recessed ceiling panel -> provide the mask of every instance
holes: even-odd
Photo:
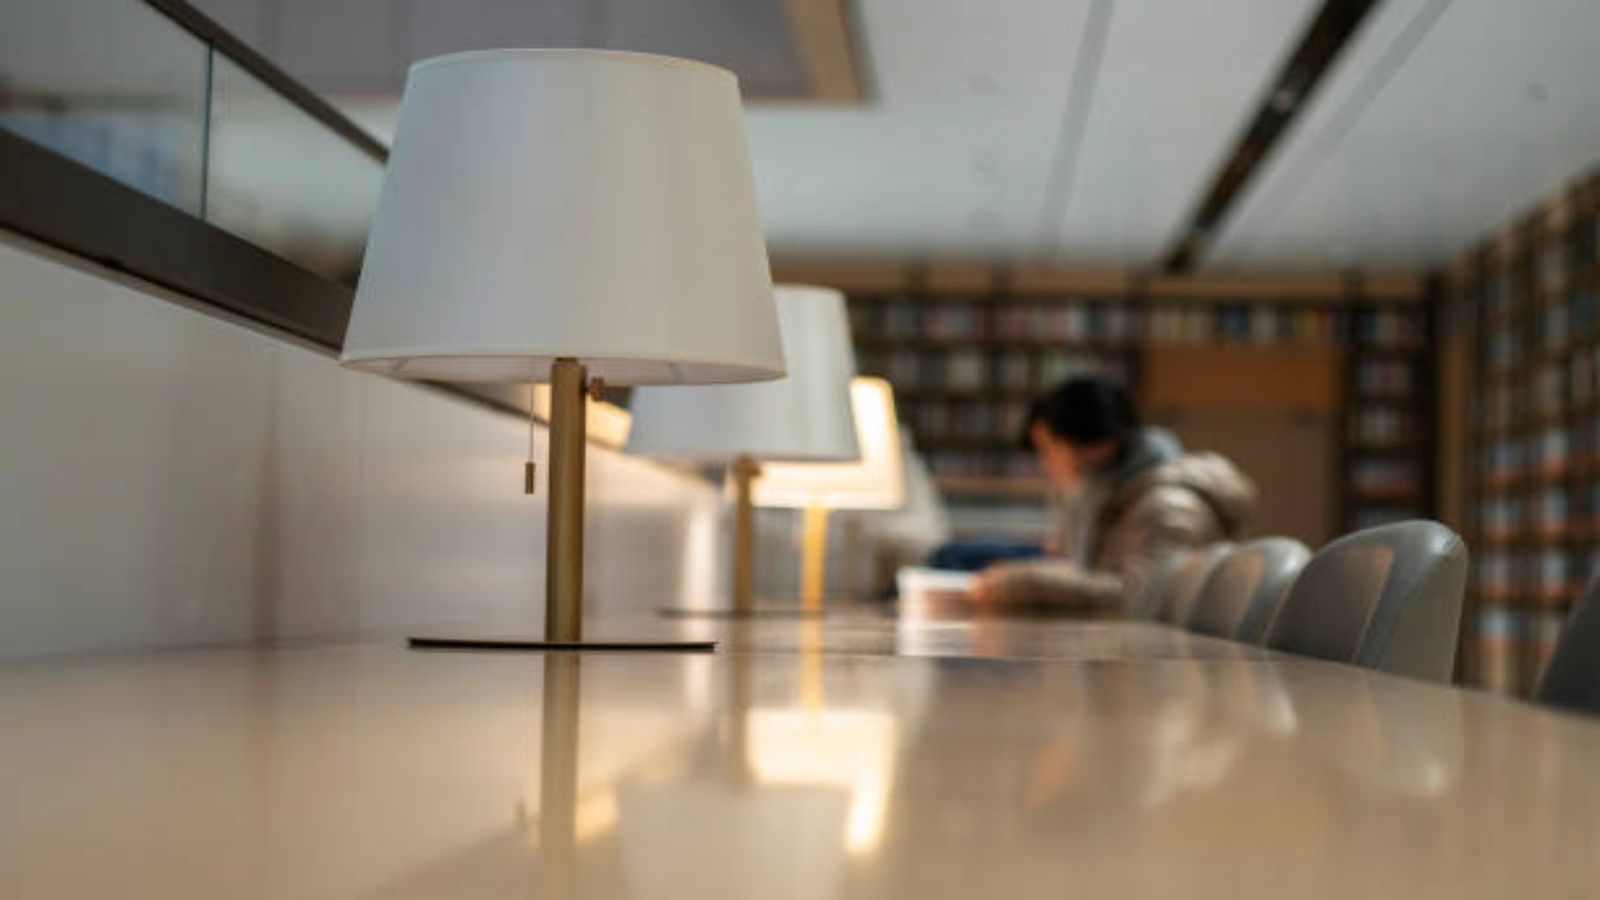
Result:
[[[1068,262],[1138,264],[1152,262],[1166,251],[1269,85],[1316,10],[1316,0],[1212,0],[1202,3],[1114,3],[1105,52],[1062,220],[1043,225],[1054,231],[1042,236],[1057,259]]]
[[[991,257],[1017,254],[1032,240],[1089,0],[865,0],[858,7],[863,23],[874,101],[859,107],[758,106],[749,111],[749,132],[769,239],[776,255],[865,257],[917,255]]]
[[[1600,4],[1590,0],[1388,0],[1356,39],[1305,116],[1245,196],[1202,265],[1230,267],[1326,267],[1415,268],[1441,265],[1600,160],[1600,57]]]
[[[499,47],[596,47],[684,56],[727,67],[740,75],[747,96],[801,98],[811,90],[811,80],[792,29],[785,0],[412,0],[196,0],[194,4],[318,92],[346,99],[354,95],[372,98],[399,95],[409,62],[443,53]]]

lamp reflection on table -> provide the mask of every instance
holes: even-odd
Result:
[[[837,896],[844,887],[847,857],[876,851],[886,826],[897,746],[896,723],[891,713],[863,708],[828,708],[823,691],[820,622],[804,622],[791,703],[763,702],[756,697],[750,671],[754,656],[722,656],[728,675],[727,702],[717,745],[698,767],[662,784],[633,783],[620,791],[620,833],[629,886],[634,895],[710,898]]]

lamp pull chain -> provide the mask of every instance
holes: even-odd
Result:
[[[537,388],[535,384],[530,383],[528,431],[529,435],[527,457],[524,469],[524,495],[534,495],[536,491],[537,476],[536,449],[537,419],[535,415],[535,400]]]

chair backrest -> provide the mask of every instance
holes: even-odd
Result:
[[[1547,665],[1535,693],[1535,698],[1540,702],[1571,709],[1600,714],[1600,579],[1590,584],[1562,631],[1554,654]]]
[[[1252,643],[1262,642],[1277,613],[1288,588],[1311,556],[1309,549],[1298,540],[1270,536],[1238,546],[1215,566],[1198,594],[1187,624],[1194,631]]]
[[[1173,574],[1171,584],[1157,617],[1161,621],[1182,626],[1187,622],[1196,599],[1207,578],[1218,561],[1231,551],[1233,545],[1228,543],[1214,543],[1194,550],[1186,555]]]
[[[1447,682],[1452,673],[1468,563],[1466,547],[1460,537],[1439,522],[1414,520],[1363,530],[1335,540],[1313,555],[1291,587],[1267,638],[1268,647],[1348,663],[1397,674]]]
[[[1186,549],[1163,555],[1138,575],[1129,579],[1126,600],[1128,618],[1147,620],[1156,619],[1164,607],[1178,572],[1192,551]]]

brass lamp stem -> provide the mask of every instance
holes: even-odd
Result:
[[[587,369],[575,359],[560,358],[552,365],[547,540],[546,603],[546,641],[579,643],[582,639],[582,618]]]
[[[750,456],[739,456],[732,461],[731,470],[735,491],[734,528],[734,543],[732,579],[733,609],[737,615],[750,615],[754,609],[756,552],[755,541],[755,520],[753,500],[753,480],[759,473],[759,465]]]
[[[822,613],[824,592],[829,509],[819,505],[807,506],[804,512],[803,527],[801,590],[802,610],[810,616]]]

